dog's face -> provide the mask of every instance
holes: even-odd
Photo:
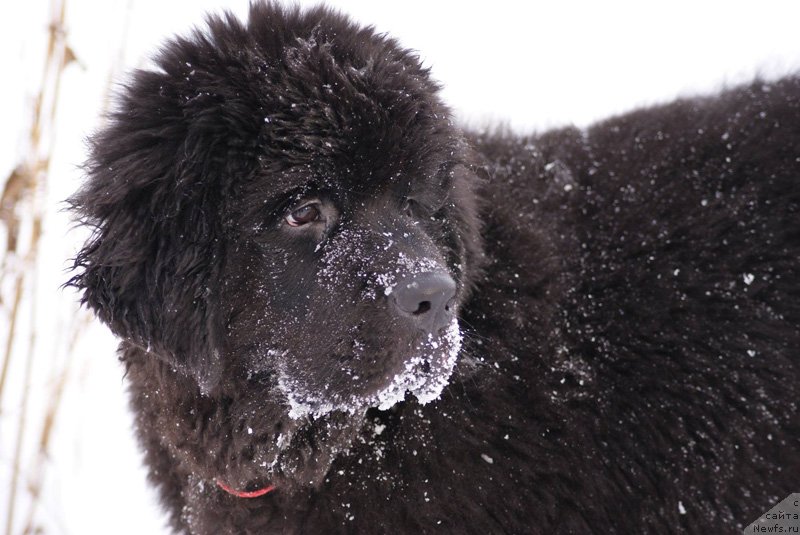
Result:
[[[457,313],[475,279],[480,253],[474,192],[476,180],[463,143],[437,96],[438,88],[416,57],[392,42],[324,10],[282,13],[274,6],[254,5],[247,27],[232,20],[211,20],[207,35],[171,42],[158,57],[158,70],[136,73],[108,127],[95,136],[87,186],[73,199],[79,214],[97,230],[76,261],[82,271],[72,281],[84,291],[84,299],[118,336],[198,382],[198,395],[233,397],[237,421],[221,425],[260,430],[262,456],[273,467],[287,448],[301,446],[286,437],[326,419],[336,422],[346,441],[356,433],[367,408],[387,409],[410,394],[423,404],[438,397],[453,371],[460,345]],[[292,478],[286,462],[281,475]]]
[[[285,171],[286,189],[275,189],[268,177],[256,179],[242,206],[247,209],[232,218],[233,231],[221,276],[220,309],[226,321],[224,359],[240,360],[250,373],[276,382],[277,393],[286,397],[291,418],[323,415],[335,410],[361,414],[369,407],[388,408],[403,398],[407,389],[424,403],[438,397],[453,368],[460,341],[456,314],[464,294],[464,251],[458,246],[460,239],[450,217],[459,187],[465,188],[447,157],[440,154],[409,169],[383,169],[361,170],[331,165],[331,159],[311,155],[307,166]],[[315,159],[323,163],[323,169],[315,170]]]

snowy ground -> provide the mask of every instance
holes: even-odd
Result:
[[[85,137],[100,124],[109,88],[129,68],[146,65],[146,58],[162,38],[201,22],[203,12],[226,6],[240,14],[246,12],[247,0],[65,0],[65,39],[77,60],[65,68],[54,100],[45,99],[46,110],[58,104],[36,144],[29,137],[35,96],[42,84],[51,6],[43,0],[15,5],[16,15],[0,17],[0,64],[6,74],[0,88],[0,181],[33,153],[50,155],[49,172],[31,195],[21,201],[22,244],[17,255],[6,255],[0,276],[0,360],[10,335],[17,276],[22,282],[6,382],[0,393],[0,527],[6,534],[20,534],[28,524],[47,534],[163,533],[162,518],[144,477],[125,406],[124,384],[110,335],[75,306],[76,295],[58,289],[66,277],[64,269],[84,235],[71,229],[61,202],[79,184]],[[770,78],[800,69],[800,40],[797,33],[800,5],[796,2],[668,2],[656,7],[644,2],[561,2],[545,6],[502,0],[485,3],[456,2],[343,0],[331,3],[365,23],[372,24],[417,50],[444,86],[444,96],[462,121],[475,126],[504,123],[521,132],[570,123],[584,125],[610,114],[747,80],[758,74]],[[41,238],[33,249],[24,247],[36,233],[31,214],[44,213]],[[0,221],[0,244],[7,230]]]

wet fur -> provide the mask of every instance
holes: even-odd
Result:
[[[73,284],[83,290],[84,301],[119,337],[139,436],[151,475],[176,530],[197,533],[602,533],[736,531],[796,489],[800,463],[800,224],[800,80],[795,77],[629,113],[581,131],[569,128],[528,137],[460,132],[415,54],[325,8],[304,12],[256,3],[246,25],[230,17],[210,19],[208,31],[168,42],[157,58],[157,70],[134,72],[108,125],[93,137],[87,184],[72,200],[77,214],[95,232],[77,258]],[[266,347],[296,349],[299,377],[336,371],[325,356],[339,351],[348,326],[365,324],[359,334],[390,358],[412,340],[385,316],[381,297],[360,301],[360,273],[391,268],[377,240],[369,263],[349,254],[326,266],[344,278],[333,295],[312,284],[321,257],[274,230],[284,207],[267,204],[277,191],[294,191],[310,180],[328,181],[354,215],[341,228],[398,230],[395,182],[441,202],[415,235],[394,247],[441,264],[456,278],[464,344],[454,376],[438,401],[421,407],[412,398],[388,411],[332,415],[309,422],[289,419]],[[253,500],[231,497],[213,483],[218,478],[242,489],[276,483],[277,491]],[[310,313],[308,325],[293,332],[282,311]]]

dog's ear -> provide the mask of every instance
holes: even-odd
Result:
[[[74,261],[78,273],[68,282],[82,291],[82,299],[116,335],[139,346],[178,369],[193,375],[205,391],[214,385],[220,374],[220,334],[224,326],[214,313],[225,242],[222,237],[226,177],[241,175],[245,162],[253,159],[251,144],[244,148],[238,140],[257,139],[252,114],[246,115],[211,72],[194,73],[193,62],[201,62],[203,52],[196,41],[180,40],[171,43],[158,58],[159,71],[138,71],[120,93],[117,110],[111,113],[107,125],[90,140],[90,155],[85,168],[88,179],[82,190],[69,200],[80,221],[93,229],[93,233]]]

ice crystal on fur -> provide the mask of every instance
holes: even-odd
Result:
[[[428,336],[421,346],[422,354],[416,355],[407,360],[402,371],[393,377],[388,385],[376,393],[366,396],[354,395],[342,400],[329,399],[317,392],[310,392],[298,381],[290,377],[285,368],[280,371],[278,379],[278,388],[286,397],[290,408],[289,416],[294,419],[310,416],[317,418],[336,410],[354,414],[375,406],[384,411],[405,399],[406,393],[410,393],[423,405],[438,399],[447,384],[455,366],[462,341],[458,322],[454,319],[441,337]]]

